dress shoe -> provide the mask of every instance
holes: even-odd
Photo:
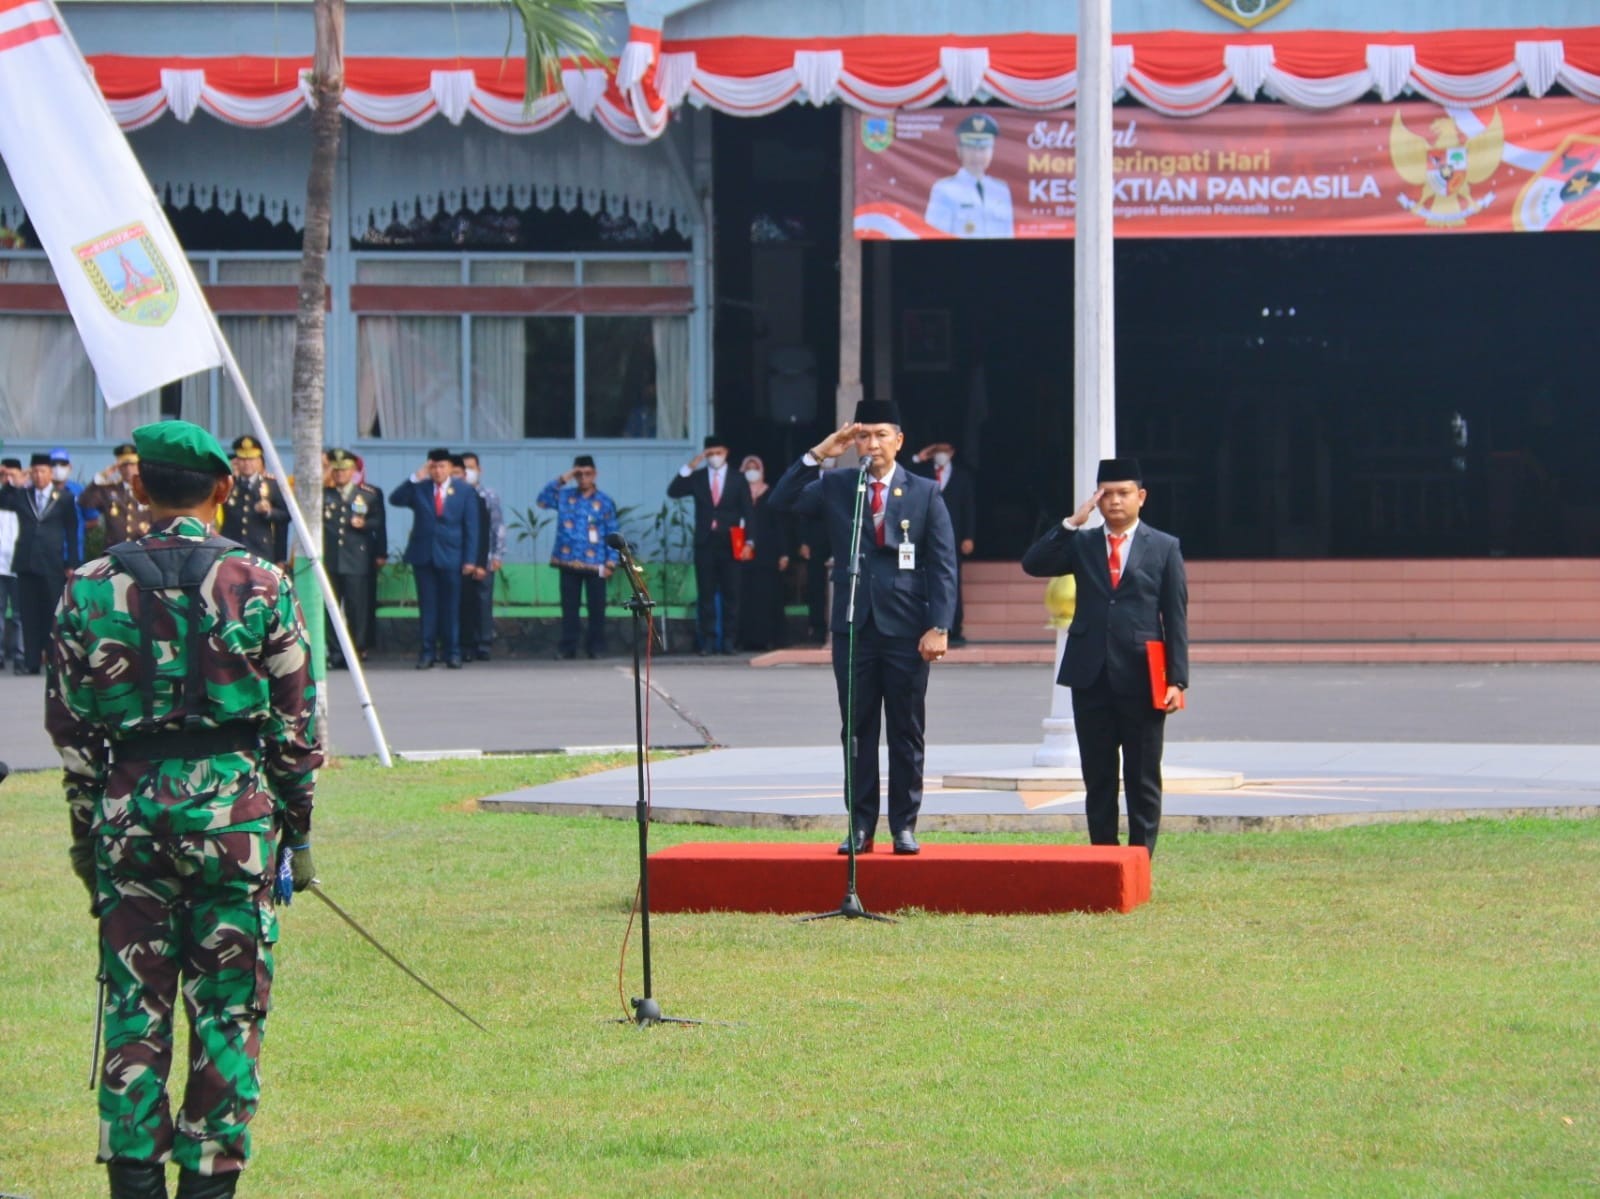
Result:
[[[477,651],[475,656],[477,661],[487,662],[492,659],[491,651],[487,649],[481,649]]]
[[[558,649],[553,655],[554,660],[572,660],[577,656],[575,651],[562,650]]]
[[[920,847],[911,829],[903,829],[893,835],[893,853],[897,855],[915,855],[920,853]]]
[[[458,656],[448,658],[446,665],[448,669],[455,670],[461,669],[463,665],[462,659]]]
[[[434,659],[430,658],[422,658],[417,661],[415,669],[420,670],[425,670],[432,669],[434,665]]]
[[[842,855],[848,855],[851,851],[851,841],[853,837],[856,855],[872,853],[874,842],[872,835],[861,829],[855,829],[852,836],[840,842],[837,852]]]

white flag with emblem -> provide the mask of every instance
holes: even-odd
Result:
[[[0,155],[54,271],[108,404],[115,407],[182,377],[222,365],[215,324],[196,279],[135,156],[102,99],[52,0],[0,0],[0,115]]]

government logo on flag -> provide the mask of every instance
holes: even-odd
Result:
[[[165,324],[176,310],[177,290],[176,280],[152,237],[143,224],[135,223],[74,247],[74,252],[101,301],[114,316],[135,325],[156,326]]]

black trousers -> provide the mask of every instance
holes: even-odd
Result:
[[[483,596],[492,584],[492,577],[486,576],[483,580],[463,577],[459,600],[458,619],[461,645],[466,654],[471,655],[475,653],[483,639],[480,628]]]
[[[1130,695],[1112,690],[1104,670],[1092,686],[1072,689],[1073,714],[1086,790],[1086,814],[1091,843],[1098,845],[1119,844],[1118,773],[1124,782],[1129,829],[1128,845],[1143,845],[1153,857],[1160,821],[1162,801],[1161,763],[1166,713],[1153,707],[1147,688]]]
[[[330,573],[330,580],[346,621],[353,646],[359,651],[369,646],[371,632],[372,594],[373,575],[366,571],[352,573]],[[329,625],[328,648],[331,657],[342,657],[342,650]]]
[[[739,598],[739,564],[734,560],[724,532],[722,546],[697,548],[695,558],[697,597],[697,648],[709,651],[732,650],[737,635]],[[720,626],[717,608],[720,598]]]
[[[878,758],[879,731],[886,726],[888,749],[889,826],[891,833],[914,830],[922,801],[925,752],[925,700],[930,666],[918,653],[918,637],[884,637],[870,620],[856,630],[854,661],[854,726],[847,725],[849,633],[835,632],[832,641],[832,657],[841,718],[842,739],[847,767],[851,765],[852,739],[854,745],[852,811],[852,826],[872,834],[880,814],[880,776]]]
[[[589,623],[585,648],[591,655],[598,656],[605,650],[605,605],[607,582],[596,571],[561,568],[559,572],[560,599],[562,611],[562,629],[559,649],[563,655],[576,654],[581,630],[581,616],[580,605],[586,603]]]
[[[22,628],[23,649],[22,666],[28,672],[37,673],[41,668],[56,605],[60,601],[65,583],[65,574],[46,575],[19,572],[17,576],[18,590],[18,605]]]

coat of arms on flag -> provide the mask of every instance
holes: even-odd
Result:
[[[1247,28],[1257,25],[1280,13],[1293,0],[1201,0],[1207,7],[1240,25]]]
[[[1524,188],[1513,211],[1514,225],[1520,231],[1571,231],[1600,227],[1600,139],[1573,135],[1553,154]]]
[[[74,253],[101,301],[112,315],[131,324],[148,327],[164,325],[176,311],[177,281],[143,223],[134,223],[74,247]]]

